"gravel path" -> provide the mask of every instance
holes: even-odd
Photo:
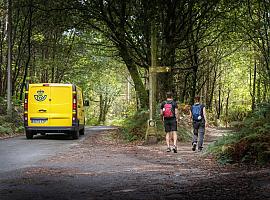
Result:
[[[0,200],[7,200],[16,199],[24,200],[55,199],[59,200],[70,199],[148,199],[216,199],[248,199],[252,200],[259,199],[270,199],[270,172],[269,168],[258,168],[234,165],[224,166],[219,166],[214,159],[199,152],[191,152],[191,143],[180,143],[178,147],[178,153],[165,153],[166,147],[163,143],[151,146],[144,146],[139,143],[135,144],[125,144],[121,140],[113,139],[115,135],[114,131],[105,131],[101,134],[90,135],[83,140],[66,151],[39,162],[33,167],[20,170],[14,171],[0,179]],[[223,134],[223,130],[209,129],[206,139],[211,141]]]

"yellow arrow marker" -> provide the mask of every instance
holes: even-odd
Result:
[[[171,67],[167,66],[158,66],[154,67],[149,67],[149,72],[152,73],[164,73],[171,72]]]

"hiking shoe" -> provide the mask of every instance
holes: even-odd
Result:
[[[169,146],[166,151],[169,152],[171,152],[171,148]]]
[[[198,150],[198,152],[201,152],[203,148],[204,147],[199,147]]]
[[[174,153],[177,153],[177,147],[174,145],[172,149]]]
[[[194,142],[192,146],[192,151],[195,151],[196,149],[196,145],[198,145]]]

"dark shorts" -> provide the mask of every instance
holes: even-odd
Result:
[[[174,131],[177,131],[177,123],[175,118],[171,119],[164,119],[164,124],[166,134],[168,132]]]

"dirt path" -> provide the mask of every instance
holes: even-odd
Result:
[[[165,152],[166,146],[162,143],[151,146],[144,146],[140,144],[126,144],[120,141],[115,140],[111,140],[112,135],[109,131],[99,135],[89,136],[84,141],[73,147],[68,151],[60,153],[50,159],[44,160],[34,167],[25,169],[1,181],[0,194],[1,199],[96,199],[211,199],[270,199],[270,172],[269,168],[259,168],[255,169],[236,165],[223,167],[218,165],[211,157],[205,157],[202,153],[196,152],[191,152],[191,143],[180,143],[177,154]],[[206,140],[210,141],[222,134],[224,130],[209,129]]]

